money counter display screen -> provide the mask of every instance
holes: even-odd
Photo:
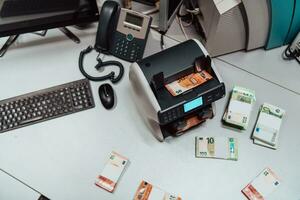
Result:
[[[185,104],[184,105],[184,111],[185,113],[198,107],[202,105],[203,105],[203,101],[202,97],[200,97],[198,98],[193,100]]]

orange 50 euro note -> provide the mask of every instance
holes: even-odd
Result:
[[[209,80],[213,78],[207,71],[203,70],[203,71],[190,74],[184,77],[165,85],[165,86],[167,89],[172,95],[172,96],[176,96],[181,94],[204,83]]]

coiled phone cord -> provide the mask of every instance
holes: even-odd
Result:
[[[104,62],[100,59],[102,58],[97,57],[98,64],[94,67],[98,70],[102,67],[114,65],[120,68],[118,69],[120,70],[118,76],[115,76],[115,72],[111,72],[108,74],[104,76],[99,77],[95,77],[88,74],[84,69],[84,68],[83,64],[85,55],[91,52],[94,48],[91,46],[87,47],[87,48],[80,52],[79,61],[79,68],[82,74],[88,79],[92,81],[98,81],[111,80],[112,83],[116,83],[118,82],[122,79],[124,72],[124,67],[121,62],[115,61],[106,61]],[[100,52],[99,53],[100,55]]]

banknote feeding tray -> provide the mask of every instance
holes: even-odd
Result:
[[[212,61],[206,50],[200,42],[196,40],[189,40],[145,58],[131,65],[129,76],[134,93],[134,97],[137,104],[145,114],[150,126],[156,123],[158,124],[161,130],[169,127],[170,123],[176,123],[182,119],[186,119],[188,117],[193,117],[200,113],[208,113],[202,111],[205,110],[210,111],[213,103],[221,98],[225,96],[225,86]],[[202,70],[208,72],[211,77],[210,80],[179,95],[172,95],[165,86],[190,74],[198,72]],[[166,133],[157,139],[162,140],[162,138],[168,137],[169,133]]]

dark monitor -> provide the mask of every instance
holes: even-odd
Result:
[[[0,37],[8,36],[37,31],[44,30],[78,24],[82,24],[97,21],[99,17],[99,13],[97,5],[96,0],[0,0]]]

